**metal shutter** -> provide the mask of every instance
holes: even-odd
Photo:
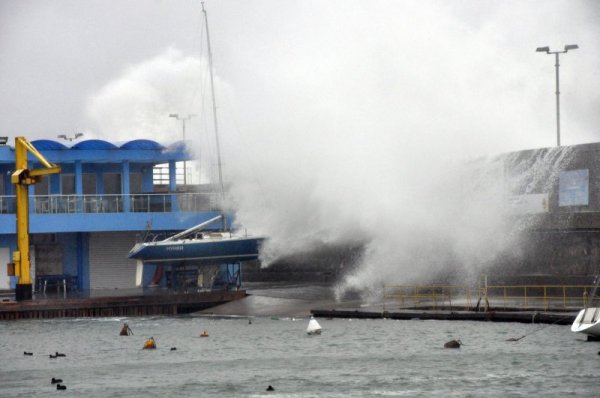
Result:
[[[0,289],[2,290],[6,289],[10,289],[10,278],[7,273],[7,263],[12,262],[10,257],[9,248],[7,247],[0,247]]]
[[[128,253],[135,243],[135,232],[104,232],[100,233],[91,233],[89,247],[90,277],[90,289],[130,289],[135,288],[136,261],[127,258]]]

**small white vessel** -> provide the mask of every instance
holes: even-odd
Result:
[[[576,332],[587,334],[596,337],[600,337],[600,307],[588,307],[580,310],[571,327],[571,331]]]
[[[596,297],[596,292],[600,284],[600,273],[595,276],[594,286],[589,296],[589,300],[578,314],[575,319],[571,327],[571,331],[586,334],[595,338],[600,338],[600,308],[586,305],[593,305],[594,300]]]
[[[308,335],[312,335],[321,334],[322,329],[320,325],[312,314],[307,328],[307,333]]]

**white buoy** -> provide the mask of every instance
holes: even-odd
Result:
[[[315,316],[311,316],[307,329],[307,334],[311,335],[320,334],[321,334],[321,329],[322,329],[320,325],[314,317]]]

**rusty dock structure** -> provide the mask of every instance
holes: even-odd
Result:
[[[4,300],[0,302],[0,321],[7,320],[66,318],[91,317],[119,317],[171,315],[185,314],[209,308],[246,297],[247,293],[244,289],[234,291],[217,291],[186,293],[173,293],[112,297],[85,297],[63,298],[59,297],[45,298],[36,298],[24,301]]]

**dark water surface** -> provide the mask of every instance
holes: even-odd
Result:
[[[0,397],[72,396],[77,397],[200,397],[244,396],[333,397],[357,396],[448,397],[515,397],[528,396],[561,397],[569,395],[591,397],[600,396],[600,343],[586,342],[583,336],[573,334],[567,326],[530,324],[447,321],[420,321],[319,319],[324,331],[320,336],[306,336],[307,317],[258,316],[203,316],[73,319],[14,321],[0,323]],[[444,342],[459,337],[465,345],[459,349],[443,349]],[[157,342],[158,350],[141,350],[144,340],[152,335]],[[126,337],[117,336],[123,322],[128,322],[135,335]],[[68,390],[58,391],[50,383],[51,377],[62,378]],[[272,300],[279,306],[281,298],[255,297],[255,304],[266,305]],[[67,357],[51,359],[47,356],[57,351],[65,353]],[[528,336],[517,342],[507,342],[506,338]],[[211,335],[207,338],[198,337],[204,329]],[[268,385],[274,386],[275,392],[264,391]],[[32,351],[34,356],[24,356],[23,351]]]

